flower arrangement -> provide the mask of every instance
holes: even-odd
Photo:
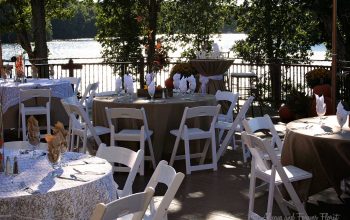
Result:
[[[168,64],[169,64],[168,54],[167,52],[162,45],[160,40],[158,39],[155,47],[155,51],[153,65],[152,67],[154,72],[160,71],[165,66]]]
[[[329,84],[331,83],[331,73],[329,70],[321,68],[317,69],[315,69],[308,72],[307,72],[305,76],[308,87],[312,88],[318,85]]]
[[[15,71],[17,78],[21,78],[24,77],[24,70],[23,61],[23,57],[24,56],[20,55],[16,57],[15,67]]]

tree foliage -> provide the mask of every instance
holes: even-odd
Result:
[[[160,45],[170,50],[175,42],[182,42],[182,46],[190,44],[191,48],[200,49],[205,45],[210,45],[211,41],[211,34],[218,33],[223,27],[225,22],[231,21],[234,0],[202,0],[198,1],[182,0],[170,0],[166,1],[160,0],[136,0],[126,1],[106,0],[98,3],[97,23],[99,32],[97,36],[98,41],[101,42],[103,49],[103,55],[106,60],[111,61],[130,59],[130,57],[142,57],[144,49],[147,55],[147,62],[151,67],[156,55],[156,47]],[[161,39],[157,42],[156,35],[161,34]]]
[[[308,5],[302,1],[276,0],[269,1],[259,0],[246,0],[239,7],[235,16],[237,23],[238,30],[247,33],[248,37],[244,40],[239,41],[233,48],[244,60],[258,62],[272,62],[276,63],[285,62],[297,62],[301,60],[305,61],[311,56],[311,47],[320,41],[320,32],[318,29],[318,23],[313,13],[308,9]]]

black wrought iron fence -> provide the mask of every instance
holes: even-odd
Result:
[[[84,92],[85,87],[90,83],[98,81],[101,82],[97,92],[110,91],[115,90],[115,80],[118,75],[127,72],[132,72],[134,79],[136,88],[140,88],[141,75],[148,72],[146,65],[139,63],[124,62],[108,63],[99,60],[99,62],[82,62],[77,58],[74,63],[81,64],[82,69],[72,69],[72,75],[76,77],[81,77],[80,91]],[[240,82],[246,86],[255,86],[259,89],[260,99],[264,101],[271,101],[272,87],[270,77],[275,77],[270,75],[271,71],[271,64],[255,64],[236,61],[231,66],[225,74],[225,82],[228,90],[235,91],[232,74],[237,73],[246,73],[251,72],[256,74],[257,80],[254,85],[251,85],[249,79],[243,80]],[[280,72],[281,82],[279,96],[281,101],[284,101],[291,87],[297,88],[311,95],[311,90],[306,86],[305,75],[308,71],[318,68],[322,68],[331,69],[330,64],[326,65],[298,64],[280,64]],[[350,101],[350,81],[349,76],[350,68],[346,65],[342,65],[339,69],[338,85],[337,94],[338,99]],[[69,63],[67,58],[66,60],[50,60],[47,65],[51,65],[55,73],[54,78],[66,77],[70,75],[70,69],[62,69],[62,65]],[[173,59],[170,63],[161,70],[157,72],[156,83],[164,87],[164,82],[169,76],[170,70],[174,65],[183,61],[177,59]],[[25,72],[28,78],[31,76],[31,65],[25,65]],[[38,69],[47,69],[47,67],[43,68]]]

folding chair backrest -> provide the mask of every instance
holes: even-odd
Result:
[[[113,165],[115,163],[121,164],[126,166],[130,168],[129,174],[125,183],[122,191],[122,195],[119,195],[119,197],[123,197],[132,193],[132,185],[139,169],[141,163],[143,159],[144,153],[141,149],[136,152],[132,150],[122,147],[112,146],[108,147],[104,144],[102,143],[99,147],[96,154],[97,157],[100,157],[105,159]]]
[[[227,117],[227,120],[232,120],[233,116],[233,110],[236,105],[239,95],[239,93],[233,93],[229,91],[224,91],[218,90],[215,95],[216,100],[219,101],[226,101],[230,102],[230,105],[228,109],[226,114],[221,114],[224,115],[226,119]]]
[[[26,89],[24,90],[20,89],[20,102],[33,98],[43,97],[44,98],[48,98],[49,101],[51,101],[51,89]]]
[[[84,104],[84,102],[87,106],[90,102],[91,104],[94,97],[94,93],[95,94],[97,89],[99,85],[99,82],[94,82],[96,83],[92,83],[87,86],[83,95],[80,101],[81,104]]]
[[[153,198],[151,201],[150,206],[152,215],[152,219],[156,220],[161,219],[166,219],[167,212],[168,208],[184,178],[184,174],[180,172],[176,173],[175,169],[168,165],[167,161],[164,160],[160,161],[151,177],[151,178],[146,187],[146,188],[151,187],[155,189],[158,183],[166,184],[168,188],[156,210],[155,210]]]
[[[272,136],[272,145],[273,147],[275,143],[277,145],[279,149],[282,149],[283,145],[281,140],[270,117],[270,116],[266,114],[262,117],[259,117],[253,118],[249,120],[244,119],[242,123],[245,129],[248,133],[254,133],[263,130],[269,130],[269,131]]]
[[[114,125],[113,124],[112,120],[115,119],[132,119],[141,120],[146,131],[148,132],[149,130],[147,119],[144,108],[139,109],[135,108],[105,108],[108,122],[110,127]]]
[[[72,116],[73,124],[74,124],[74,117],[76,120],[75,116],[81,117],[80,118],[82,123],[85,123],[86,127],[88,128],[95,140],[98,145],[100,145],[102,142],[98,135],[97,134],[91,122],[87,113],[83,108],[81,104],[74,101],[74,99],[70,98],[66,99],[62,99],[61,102],[64,106],[67,112],[68,111],[70,116]]]
[[[255,168],[260,171],[263,172],[270,169],[269,166],[264,158],[264,154],[265,150],[264,144],[262,140],[256,139],[256,137],[255,136],[244,131],[241,135],[242,137],[243,144],[248,147],[253,157],[252,159],[255,161]],[[255,138],[250,138],[253,137]]]
[[[97,204],[92,215],[91,220],[107,220],[116,219],[128,215],[133,214],[132,220],[140,220],[142,219],[152,197],[154,193],[154,189],[148,187],[144,192],[136,193],[116,200],[110,203],[106,204],[101,203]]]
[[[220,110],[221,106],[219,103],[217,106],[200,106],[189,108],[190,107],[185,107],[184,111],[180,125],[179,130],[180,133],[182,133],[186,124],[187,120],[195,117],[206,117],[204,116],[212,117],[212,119],[210,129],[214,129],[215,128],[215,124],[217,120],[218,114]]]
[[[74,87],[74,94],[77,94],[80,84],[81,80],[81,77],[61,77],[61,80],[65,80],[70,82]]]

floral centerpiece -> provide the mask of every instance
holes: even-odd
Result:
[[[24,77],[25,76],[24,69],[23,61],[23,57],[24,56],[20,55],[16,57],[15,68],[16,77],[19,79]]]
[[[317,69],[315,69],[308,72],[307,72],[305,76],[308,87],[312,88],[318,85],[329,84],[331,84],[331,73],[329,70],[321,68]]]

